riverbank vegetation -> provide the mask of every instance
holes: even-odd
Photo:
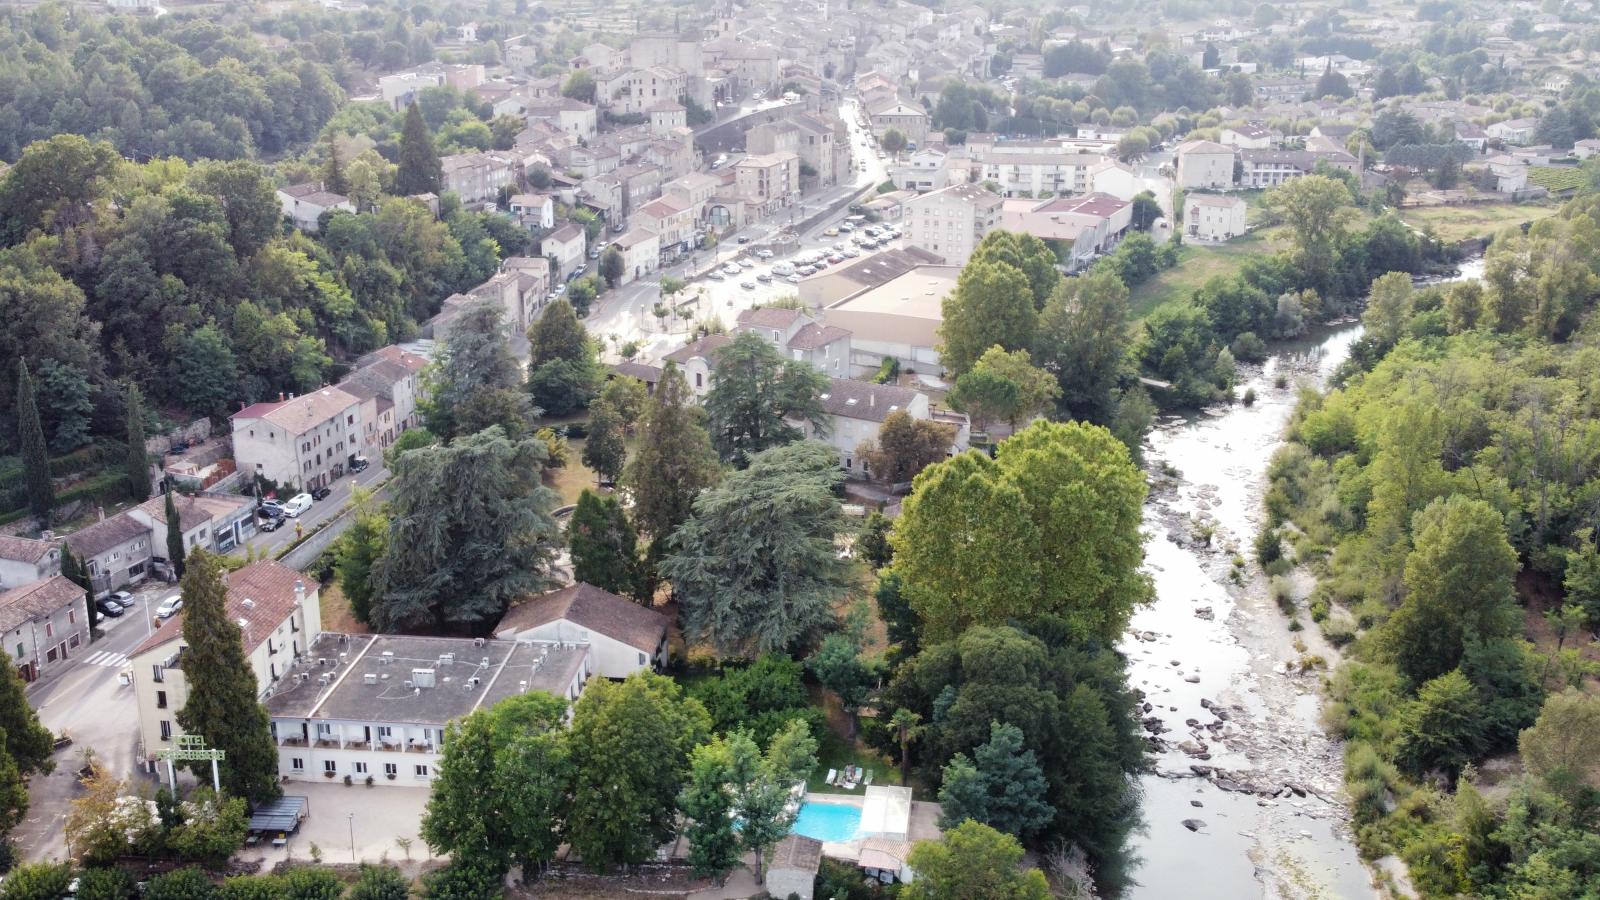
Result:
[[[1600,363],[1600,322],[1591,314],[1600,291],[1600,232],[1594,219],[1600,198],[1589,196],[1567,203],[1556,217],[1501,232],[1486,253],[1484,280],[1416,289],[1405,273],[1377,278],[1363,320],[1367,330],[1325,393],[1304,388],[1284,446],[1270,463],[1267,527],[1257,545],[1258,558],[1273,575],[1303,563],[1320,577],[1308,607],[1330,641],[1347,647],[1347,660],[1329,679],[1328,725],[1347,740],[1346,773],[1362,850],[1369,856],[1400,855],[1422,895],[1574,899],[1600,891],[1600,795],[1593,733],[1600,716],[1593,678],[1599,669],[1580,651],[1600,624],[1595,535],[1600,522],[1600,483],[1595,480],[1600,438],[1594,375]],[[1557,640],[1537,646],[1527,639],[1527,623],[1544,618]],[[1497,781],[1479,776],[1477,766],[1502,772],[1514,773]]]

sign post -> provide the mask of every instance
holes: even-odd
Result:
[[[218,761],[225,758],[225,751],[218,749],[206,749],[204,739],[201,735],[178,735],[174,740],[176,746],[157,751],[156,757],[166,761],[171,788],[176,795],[176,787],[174,761],[210,760],[213,778],[214,791],[220,795],[220,779],[218,767]]]

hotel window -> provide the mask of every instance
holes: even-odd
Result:
[[[156,691],[156,704],[157,708],[164,709],[168,707],[167,698],[167,693],[164,691]]]
[[[157,683],[162,683],[164,680],[164,667],[158,663],[153,666],[153,681]]]
[[[414,766],[414,773],[417,778],[426,778],[428,775],[428,766],[424,764],[418,764]]]
[[[297,773],[302,773],[304,770],[304,763],[303,758],[291,758],[291,771]]]
[[[394,777],[393,776],[397,775],[398,767],[396,763],[384,763],[384,773],[388,776]]]
[[[354,773],[360,775],[365,775],[368,771],[368,764],[364,762],[357,762],[353,764]]]
[[[323,771],[328,774],[332,774],[336,773],[337,769],[336,761],[332,760],[324,760],[323,767]]]
[[[172,735],[172,724],[170,720],[161,720],[159,724],[160,728],[160,739],[164,741],[170,740]]]

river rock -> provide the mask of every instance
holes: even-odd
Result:
[[[1196,819],[1184,819],[1181,824],[1186,828],[1192,832],[1196,832],[1201,828],[1206,827],[1206,822]]]
[[[1199,702],[1202,708],[1206,709],[1210,709],[1213,705],[1211,701],[1207,698],[1202,697]]]
[[[1191,806],[1199,808],[1203,808],[1203,803],[1199,800],[1191,800],[1190,802]]]
[[[1189,683],[1199,683],[1201,678],[1197,675],[1192,675],[1192,674],[1185,677],[1184,680]]]
[[[1194,611],[1195,616],[1203,620],[1210,621],[1214,620],[1214,615],[1212,607],[1208,606],[1199,608]]]
[[[1199,756],[1207,753],[1209,748],[1205,743],[1192,740],[1188,740],[1180,743],[1178,748],[1185,753],[1192,756]]]
[[[1175,667],[1182,665],[1179,660],[1171,660],[1169,664]]]
[[[1196,764],[1191,764],[1189,769],[1197,775],[1203,777],[1209,777],[1214,770],[1214,767]]]
[[[1185,724],[1190,727],[1195,727],[1199,725],[1198,720],[1194,718],[1190,718],[1186,720]]]

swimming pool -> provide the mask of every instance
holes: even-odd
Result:
[[[843,842],[866,837],[872,833],[861,831],[862,810],[854,805],[827,803],[804,803],[801,807],[792,831],[825,842]]]

